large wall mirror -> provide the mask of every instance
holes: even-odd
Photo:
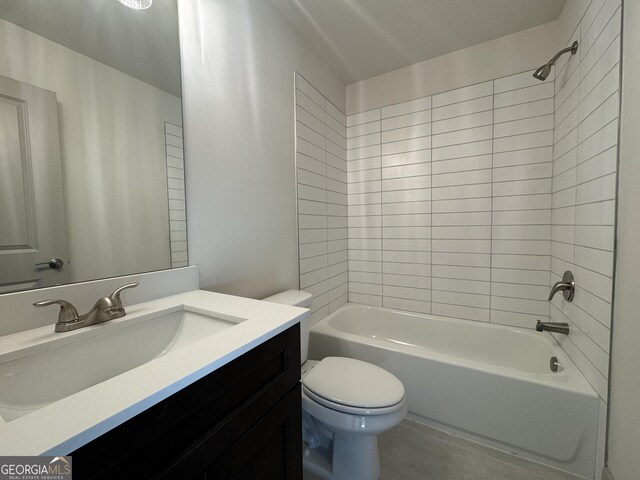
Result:
[[[178,267],[187,265],[187,255],[179,43],[176,0],[0,0],[0,293]]]

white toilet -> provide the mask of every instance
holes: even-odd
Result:
[[[367,362],[343,357],[328,357],[320,361],[307,360],[310,322],[306,319],[301,322],[301,356],[304,462],[304,468],[325,479],[338,480],[373,480],[379,478],[380,472],[377,443],[377,435],[397,425],[405,417],[407,410],[404,386],[395,376],[383,369]],[[266,301],[309,308],[313,296],[304,291],[291,290],[263,299]]]

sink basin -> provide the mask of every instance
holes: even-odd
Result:
[[[62,343],[65,333],[50,342],[45,350],[0,363],[0,415],[6,423],[40,408],[109,379],[231,327],[246,319],[219,314],[185,305],[177,308],[161,311],[141,321],[131,320],[118,323],[105,323],[93,328],[93,335],[86,337],[79,336],[77,341]]]

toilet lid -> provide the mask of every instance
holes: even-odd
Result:
[[[372,364],[355,359],[339,357],[327,357],[321,361],[306,374],[302,380],[303,385],[312,392],[335,403],[348,406],[371,408],[382,408],[397,404],[403,400],[405,392],[403,384],[393,375],[387,371]]]

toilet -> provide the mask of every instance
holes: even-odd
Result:
[[[400,423],[407,413],[407,406],[403,384],[395,376],[383,369],[367,362],[343,357],[328,357],[320,361],[308,360],[309,322],[308,316],[300,325],[301,337],[301,374],[302,392],[304,468],[327,480],[372,480],[380,478],[380,468],[377,443],[377,435],[386,431]],[[310,308],[312,295],[305,291],[291,290],[263,299],[269,302]]]

